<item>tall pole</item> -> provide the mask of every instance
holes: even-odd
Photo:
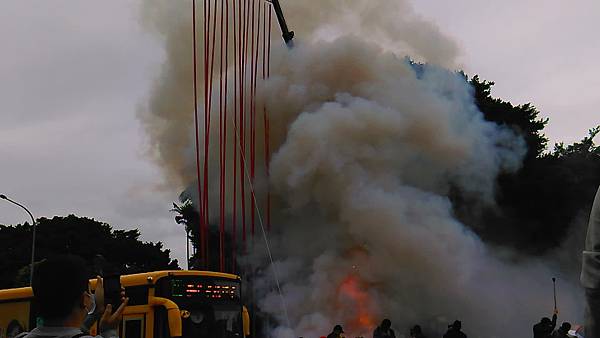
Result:
[[[557,308],[556,291],[556,278],[553,277],[552,279],[553,283],[553,287],[554,303],[554,309],[556,313]]]
[[[30,286],[32,285],[33,277],[33,270],[35,255],[35,251],[36,229],[36,224],[35,219],[31,212],[23,205],[7,197],[6,195],[0,194],[0,199],[3,199],[9,202],[18,206],[26,211],[30,217],[32,221],[33,232],[32,237],[31,253],[30,272]]]
[[[190,270],[190,258],[189,251],[190,239],[189,230],[186,230],[186,266],[187,270]]]

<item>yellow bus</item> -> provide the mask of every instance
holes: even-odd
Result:
[[[239,276],[223,273],[203,271],[172,270],[174,271],[160,271],[120,276],[120,280],[130,301],[125,310],[119,333],[121,338],[162,338],[177,337],[190,338],[245,337],[249,335],[250,328],[248,311],[241,301],[241,281]],[[0,290],[0,338],[11,338],[21,332],[30,330],[36,326],[37,320],[35,305],[32,301],[33,295],[30,287]],[[91,281],[92,289],[95,289],[95,279]],[[92,336],[97,333],[94,326],[91,331]]]

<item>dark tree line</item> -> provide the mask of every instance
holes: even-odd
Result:
[[[523,137],[526,142],[528,149],[521,168],[515,173],[505,173],[498,178],[496,194],[497,206],[489,206],[480,213],[469,212],[469,203],[457,197],[457,214],[485,240],[500,245],[509,246],[529,254],[543,254],[548,250],[557,246],[564,240],[578,216],[588,216],[596,190],[600,184],[600,147],[594,144],[594,138],[600,131],[600,127],[593,127],[587,136],[580,141],[570,145],[558,144],[549,152],[547,148],[548,140],[542,132],[549,119],[539,118],[540,113],[530,104],[516,105],[491,96],[493,82],[483,81],[476,76],[469,80],[474,89],[476,104],[487,120],[510,127]]]
[[[71,215],[65,217],[41,218],[37,219],[36,244],[36,262],[55,254],[74,254],[82,256],[93,267],[96,255],[102,255],[107,263],[106,269],[123,274],[166,269],[178,269],[177,261],[170,258],[170,251],[163,248],[162,243],[143,242],[139,239],[140,235],[139,230],[115,230],[109,224],[100,222],[93,219]],[[5,288],[28,285],[30,256],[31,252],[32,226],[28,223],[12,226],[0,225],[0,288]]]

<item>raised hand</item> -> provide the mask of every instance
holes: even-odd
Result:
[[[99,325],[101,331],[109,329],[117,329],[122,319],[123,312],[129,300],[130,299],[126,297],[124,300],[114,313],[112,311],[112,304],[107,304],[104,312],[100,320]]]

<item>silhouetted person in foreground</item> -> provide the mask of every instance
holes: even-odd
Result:
[[[569,337],[568,333],[571,328],[571,324],[567,322],[563,322],[559,328],[555,331],[553,332],[551,337],[554,338],[569,338]]]
[[[542,318],[539,323],[538,323],[533,326],[533,330],[534,338],[546,338],[551,337],[552,333],[556,327],[557,317],[556,309],[551,321],[547,316]]]
[[[335,325],[332,332],[326,337],[329,338],[338,338],[342,337],[341,334],[344,333],[343,329],[341,325]]]
[[[374,330],[373,334],[373,338],[395,338],[395,334],[393,330],[391,328],[391,321],[388,319],[384,319],[378,327]]]
[[[29,332],[19,336],[26,338],[45,338],[72,337],[87,338],[92,337],[82,332],[84,321],[93,324],[97,317],[90,321],[88,317],[96,315],[100,317],[98,326],[100,333],[99,338],[118,338],[117,330],[122,318],[122,314],[128,301],[127,297],[113,314],[112,304],[107,304],[105,309],[100,312],[94,310],[104,306],[102,279],[98,278],[97,290],[102,290],[102,292],[96,292],[96,298],[91,292],[87,267],[83,259],[75,256],[61,256],[45,260],[36,265],[34,269],[32,288],[34,296],[34,301],[38,307],[39,314],[42,318],[43,324]]]
[[[467,335],[461,331],[461,321],[455,319],[454,323],[448,326],[448,331],[444,334],[443,338],[467,338]]]
[[[586,300],[585,309],[584,337],[589,338],[595,338],[600,337],[600,187],[596,194],[590,217],[582,260],[581,284],[585,289],[585,296]]]
[[[414,325],[410,330],[410,337],[413,338],[426,338],[422,332],[422,330],[420,326],[418,325]]]

